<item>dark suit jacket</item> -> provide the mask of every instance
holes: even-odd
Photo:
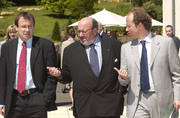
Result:
[[[47,71],[46,67],[49,66],[56,66],[56,54],[54,46],[54,44],[48,40],[37,37],[33,37],[30,61],[31,65],[32,78],[37,89],[38,89],[38,93],[42,95],[41,96],[38,101],[44,101],[46,106],[47,106],[47,110],[52,110],[56,109],[55,103],[56,87],[56,83],[57,85],[56,79],[50,76]],[[5,115],[7,115],[11,106],[12,97],[16,73],[16,59],[17,49],[18,39],[14,39],[14,40],[9,41],[5,44],[2,47],[2,58],[4,58],[5,68],[5,73],[4,78],[0,78],[0,80],[5,79],[4,84],[4,88],[0,91],[5,91],[4,95],[0,96],[0,104],[4,104],[6,108]]]
[[[0,55],[0,103],[4,103],[4,97],[5,91],[2,91],[2,90],[5,86],[4,82],[5,84],[5,78],[4,80],[5,76],[5,68],[4,70],[5,66],[5,65],[4,61],[5,63],[4,57],[3,59]]]
[[[105,38],[101,39],[102,55],[102,65],[100,74],[98,78],[95,76],[90,66],[84,46],[78,41],[74,43],[67,47],[64,51],[63,59],[62,76],[62,80],[68,82],[73,81],[73,87],[74,107],[75,107],[74,111],[74,115],[81,118],[82,117],[83,117],[106,116],[104,117],[113,116],[120,116],[121,113],[122,115],[123,109],[124,98],[123,95],[123,90],[118,81],[118,76],[117,72],[112,68],[116,67],[119,68],[120,64],[120,51],[121,45],[118,40],[113,40]]]
[[[176,47],[177,51],[179,52],[180,45],[180,41],[178,37],[174,36],[171,38],[174,40]]]

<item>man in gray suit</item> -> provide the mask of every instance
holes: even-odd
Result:
[[[119,75],[119,80],[121,85],[129,85],[128,93],[127,98],[127,118],[168,118],[169,115],[174,106],[175,111],[178,111],[180,104],[180,61],[176,52],[177,52],[175,45],[173,41],[168,39],[168,37],[164,37],[157,35],[156,36],[151,33],[151,29],[152,23],[150,16],[141,8],[136,8],[131,10],[126,19],[127,25],[126,29],[127,33],[130,37],[134,38],[134,40],[123,45],[121,49],[121,69],[119,70],[115,68]]]

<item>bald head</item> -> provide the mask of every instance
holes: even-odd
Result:
[[[84,17],[86,18],[82,18],[78,24],[78,36],[80,40],[80,42],[84,45],[88,45],[92,44],[95,39],[96,35],[97,35],[98,25],[97,21],[94,19],[90,17]]]

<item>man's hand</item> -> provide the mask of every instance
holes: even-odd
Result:
[[[61,75],[61,73],[59,69],[55,67],[47,67],[48,70],[50,75],[56,77],[60,77]]]
[[[0,115],[4,116],[5,108],[6,107],[0,106]]]
[[[180,107],[180,100],[174,100],[174,106],[176,109],[176,111],[177,113]]]
[[[114,68],[118,73],[120,77],[124,80],[127,79],[128,75],[126,71],[127,70],[120,69],[119,71],[115,66]]]

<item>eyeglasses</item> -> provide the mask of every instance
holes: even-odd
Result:
[[[93,29],[89,29],[85,30],[84,31],[82,30],[78,30],[78,34],[83,33],[81,34],[85,34],[89,31]]]
[[[21,29],[26,30],[24,29],[28,29],[32,30],[33,28],[33,26],[29,25],[31,26],[26,26],[22,25],[24,26],[19,26]]]

